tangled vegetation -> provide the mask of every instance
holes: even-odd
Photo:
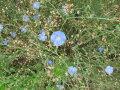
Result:
[[[8,90],[6,89],[15,90],[27,90],[25,89],[34,90],[56,90],[60,89],[67,90],[119,90],[120,86],[120,5],[120,1],[118,0],[57,0],[0,0],[1,15],[0,18],[0,90]]]

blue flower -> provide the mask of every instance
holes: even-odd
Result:
[[[108,66],[105,68],[105,72],[110,75],[111,74],[113,73],[114,69],[112,66]]]
[[[29,16],[25,15],[23,17],[23,21],[25,22],[29,21]]]
[[[65,15],[66,14],[68,13],[68,9],[65,8],[65,6],[62,6],[62,11]]]
[[[11,41],[7,40],[3,40],[3,44],[5,45],[9,45],[7,44]]]
[[[41,41],[45,41],[47,38],[47,36],[43,33],[42,33],[38,35],[38,39]]]
[[[37,15],[38,14],[34,15],[34,18],[35,20],[38,19],[39,16]]]
[[[71,65],[68,69],[68,73],[72,76],[76,74],[77,72],[77,68],[72,66]]]
[[[65,43],[66,38],[65,34],[61,31],[55,31],[57,32],[53,32],[51,36],[51,41],[55,46],[59,46]]]
[[[16,37],[16,33],[12,32],[10,32],[11,37],[15,38]]]
[[[22,33],[26,33],[27,31],[27,27],[25,26],[21,27],[20,28]]]
[[[38,9],[40,8],[40,3],[38,2],[34,2],[33,4],[33,8]]]
[[[57,88],[60,90],[64,88],[64,85],[57,85]]]
[[[50,60],[49,59],[48,64],[53,64],[53,62],[54,61]]]
[[[98,48],[99,53],[100,52],[103,52],[105,48],[101,46],[101,47]]]
[[[0,23],[0,33],[2,31],[3,27],[2,23],[1,25]]]

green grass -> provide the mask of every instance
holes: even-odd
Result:
[[[8,90],[6,89],[15,90],[27,90],[25,89],[33,90],[37,89],[38,90],[58,90],[57,85],[64,84],[64,90],[119,90],[120,86],[120,12],[119,8],[120,0],[97,0],[99,1],[93,0],[38,0],[41,4],[41,9],[37,10],[33,9],[32,4],[35,0],[0,0],[1,15],[0,16],[0,24],[4,24],[4,28],[2,32],[0,32],[0,90]],[[59,30],[63,31],[66,34],[67,40],[63,45],[59,47],[55,47],[50,41],[50,36],[53,32]],[[48,39],[44,42],[39,41],[37,37],[39,32],[43,27],[47,33]],[[66,73],[69,66],[75,66],[78,70],[77,75],[73,77]],[[67,4],[74,4],[70,9],[73,13],[64,14],[61,10],[62,5]],[[105,73],[105,68],[109,65],[114,66],[114,71],[111,76]],[[23,26],[27,24],[28,30],[27,34],[23,34],[19,32],[19,27]],[[30,16],[30,21],[26,23],[22,21],[22,16],[26,14]],[[17,37],[14,39],[8,34],[12,31],[17,32]],[[1,43],[5,39],[9,39],[10,41],[9,45],[6,46]],[[101,53],[96,49],[101,46],[105,46],[105,50]],[[39,14],[40,16],[38,20],[34,20],[33,17],[34,14]],[[47,65],[47,60],[53,60],[53,65]],[[50,17],[51,23],[47,25],[47,18]]]

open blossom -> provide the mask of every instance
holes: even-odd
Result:
[[[23,17],[23,21],[25,22],[29,21],[29,16],[25,15]]]
[[[50,60],[49,59],[48,64],[53,64],[53,62],[54,61]]]
[[[39,15],[36,14],[33,16],[35,20],[38,19]]]
[[[65,8],[65,6],[62,6],[62,11],[65,15],[66,14],[68,13],[68,9]]]
[[[101,47],[98,48],[99,53],[100,52],[103,52],[105,48],[101,46]]]
[[[27,27],[25,26],[21,27],[20,28],[22,33],[26,33],[27,31]]]
[[[57,85],[58,90],[60,90],[64,88],[64,85]]]
[[[111,74],[113,73],[114,68],[112,66],[108,66],[105,68],[105,72],[110,75]]]
[[[48,38],[47,37],[44,33],[40,33],[38,36],[38,38],[40,41],[44,41]]]
[[[16,33],[12,32],[10,32],[11,37],[15,38],[16,37]]]
[[[8,40],[3,40],[3,45],[8,45],[10,41]]]
[[[65,43],[66,38],[65,34],[61,31],[55,31],[57,32],[53,32],[51,36],[51,41],[55,46],[59,46]]]
[[[40,8],[40,2],[34,2],[33,4],[33,8],[38,9]]]
[[[76,74],[77,72],[77,68],[72,66],[71,65],[68,69],[68,73],[72,76]]]

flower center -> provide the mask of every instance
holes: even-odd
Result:
[[[60,40],[60,37],[55,38],[58,40]]]

